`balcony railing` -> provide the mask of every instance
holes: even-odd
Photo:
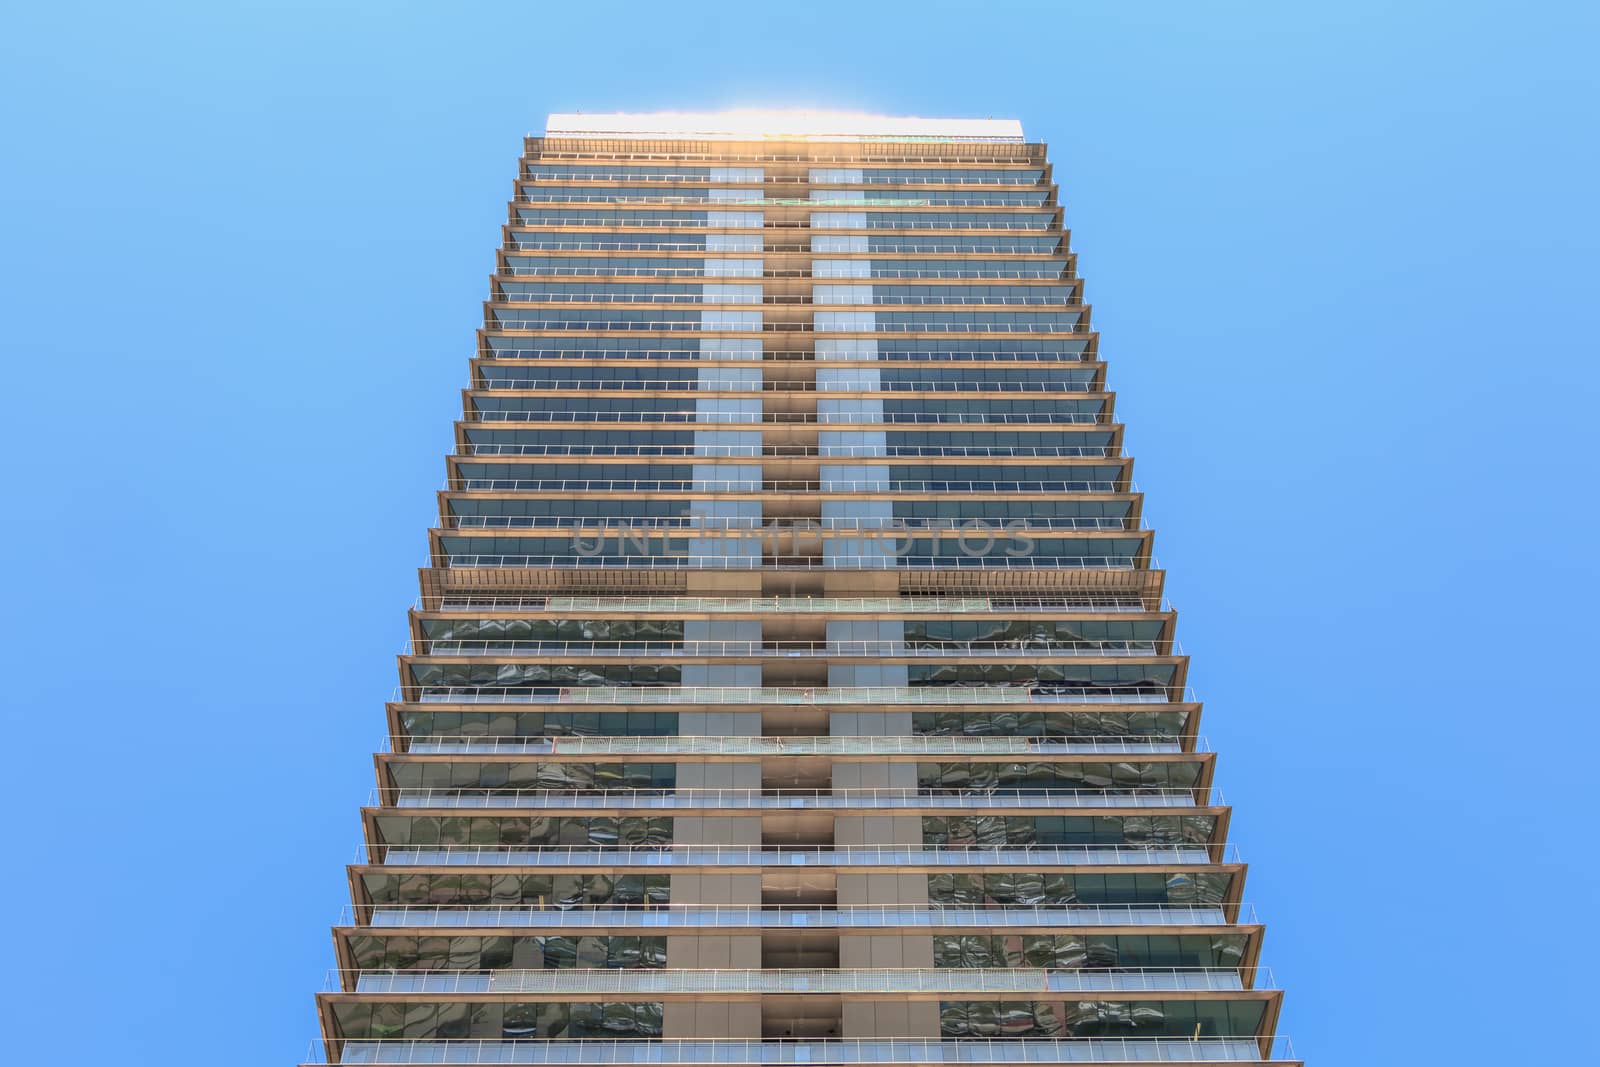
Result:
[[[880,382],[868,388],[858,383],[795,381],[752,381],[747,378],[641,378],[619,379],[541,378],[481,378],[473,383],[473,389],[487,392],[506,391],[576,390],[594,392],[620,391],[625,392],[648,391],[677,392],[789,393],[800,392],[864,394],[891,393],[946,393],[968,395],[1003,393],[1053,394],[1060,393],[1104,393],[1104,389],[1089,381],[1041,382],[971,381],[940,381]]]
[[[722,549],[708,549],[703,553],[684,552],[680,555],[593,555],[505,552],[440,552],[429,565],[445,569],[507,568],[534,569],[626,569],[630,571],[661,571],[665,569],[687,569],[691,571],[743,571],[766,568],[807,569],[850,571],[948,571],[952,569],[999,571],[1138,571],[1157,568],[1153,559],[1147,569],[1132,555],[1033,555],[1029,557],[968,557],[961,555],[870,555],[866,553],[830,553],[826,556],[774,552],[758,555],[723,555]],[[752,536],[752,545],[761,540]]]
[[[361,846],[355,862],[365,864],[367,851],[382,855],[376,862],[389,866],[417,866],[666,867],[880,867],[884,868],[927,867],[1152,866],[1189,866],[1240,862],[1235,845],[1192,844],[1126,845],[1122,844],[966,846],[914,845],[810,846],[637,845],[541,846],[436,845],[418,846],[382,845]]]
[[[751,478],[553,478],[525,479],[464,478],[452,491],[667,492],[733,492],[747,494],[807,492],[818,493],[866,493],[881,494],[904,493],[1084,493],[1117,494],[1116,482],[1062,479],[1038,480],[1007,479],[939,480],[874,478],[870,479],[764,479],[758,476]],[[954,519],[942,524],[942,528],[958,529],[965,519]],[[1029,519],[1017,518],[1010,521],[1028,523]]]
[[[990,458],[1024,457],[1112,459],[1121,457],[1121,448],[1114,446],[1005,446],[983,447],[883,445],[782,445],[760,444],[742,445],[676,444],[535,444],[466,442],[458,446],[457,456],[675,456],[699,458],[742,458],[797,457],[881,459],[893,457]]]
[[[340,1041],[336,1063],[365,1065],[464,1064],[594,1065],[600,1067],[649,1064],[670,1067],[708,1067],[725,1064],[740,1067],[805,1067],[816,1064],[921,1067],[928,1064],[1034,1064],[1043,1067],[1072,1064],[1215,1063],[1299,1063],[1287,1037],[1198,1035],[1180,1038],[1122,1037],[1004,1038],[710,1039],[615,1040],[611,1039],[355,1039]],[[324,1045],[313,1044],[307,1066],[326,1063]]]
[[[876,357],[860,356],[818,357],[814,351],[764,348],[761,352],[739,353],[702,353],[687,348],[654,350],[600,351],[589,349],[562,349],[551,347],[532,350],[499,347],[482,349],[477,359],[489,363],[507,363],[536,360],[591,359],[625,362],[677,361],[694,363],[697,367],[714,368],[729,365],[759,365],[765,363],[811,363],[828,367],[858,367],[864,365],[882,370],[936,364],[974,362],[988,364],[1027,363],[1055,366],[1098,365],[1095,355],[1088,351],[1010,351],[942,349],[922,352],[881,351]]]
[[[465,410],[463,416],[466,423],[497,426],[520,423],[672,423],[703,427],[745,424],[815,424],[872,427],[884,425],[1092,425],[1119,426],[1112,413],[1068,411],[1044,412],[856,412],[699,412],[688,408],[680,411],[580,411],[553,408],[506,411]]]
[[[1037,198],[1026,200],[997,200],[993,198],[936,196],[922,198],[906,197],[821,198],[767,197],[757,188],[749,190],[749,196],[722,198],[688,194],[608,195],[601,193],[556,193],[520,192],[509,203],[522,204],[567,204],[571,203],[637,205],[657,204],[704,207],[709,210],[723,210],[737,206],[797,207],[836,212],[883,208],[972,207],[1038,210],[1056,206],[1045,201],[1049,190],[1033,186]]]
[[[924,176],[886,177],[865,169],[862,182],[813,181],[808,174],[784,175],[765,175],[758,181],[738,181],[714,179],[706,175],[689,175],[681,173],[650,173],[592,172],[579,176],[555,175],[535,176],[524,174],[518,181],[529,183],[554,182],[569,184],[623,182],[655,182],[720,186],[811,185],[855,188],[877,186],[891,187],[969,185],[1052,189],[1056,187],[1029,176],[1016,180],[1001,178],[963,175],[959,177]]]
[[[535,703],[633,705],[699,705],[730,704],[772,706],[891,705],[1026,705],[1078,703],[1128,703],[1149,704],[1195,702],[1189,687],[1161,686],[1090,687],[1048,684],[1033,688],[1018,686],[839,687],[607,686],[408,686],[395,690],[395,699],[442,703]]]
[[[1127,594],[1097,594],[1088,592],[1053,596],[992,596],[952,597],[934,596],[842,597],[638,596],[634,595],[592,596],[453,595],[418,599],[413,606],[423,611],[510,611],[570,614],[576,612],[677,612],[806,614],[1037,613],[1056,615],[1079,613],[1151,613],[1172,611],[1167,601]]]
[[[887,528],[878,520],[828,517],[800,519],[765,517],[710,517],[690,514],[677,516],[571,515],[446,515],[439,520],[436,528],[448,530],[551,530],[571,534],[625,530],[638,534],[654,530],[714,531],[719,530],[762,530],[787,537],[791,532],[881,533]],[[1140,515],[1119,517],[1053,517],[1022,520],[1000,516],[984,519],[997,532],[1012,524],[1015,531],[1142,531],[1152,528]],[[913,531],[960,531],[959,525],[936,520],[909,522],[895,528],[903,534]],[[695,490],[675,490],[687,493]]]
[[[435,809],[604,810],[836,811],[871,810],[982,810],[1152,808],[1193,808],[1204,804],[1202,787],[1177,788],[1134,786],[1099,789],[1034,789],[1001,787],[980,791],[890,789],[842,789],[838,790],[697,788],[651,789],[561,790],[465,786],[433,788],[403,788],[393,791],[393,807]],[[381,804],[385,791],[375,791],[368,801]],[[1222,805],[1220,794],[1209,803]]]
[[[448,754],[598,756],[633,755],[865,756],[1010,755],[1022,757],[1073,754],[1143,755],[1185,751],[1177,739],[1142,736],[1078,738],[1022,737],[915,736],[809,737],[579,736],[544,737],[431,735],[397,738],[403,751],[413,755]],[[1194,752],[1210,751],[1205,738],[1195,738]]]
[[[561,236],[558,231],[525,225],[512,227],[505,248],[510,251],[532,253],[554,251],[684,251],[705,253],[707,249],[704,241],[672,241],[667,233],[658,238],[644,239],[630,235],[608,233],[605,225],[593,224],[592,229],[596,231],[589,240],[523,240],[524,235],[538,230],[552,237]],[[1039,231],[1035,238],[1054,238],[1049,250],[1021,249],[1009,244],[971,244],[943,243],[933,236],[918,235],[918,239],[895,248],[880,247],[871,249],[868,254],[874,256],[941,254],[1010,255],[1058,255],[1066,251],[1060,249],[1061,231]],[[714,254],[762,255],[796,253],[822,255],[834,254],[807,244],[782,245],[765,242],[760,231],[747,231],[756,247],[718,252]],[[881,237],[885,231],[872,231]],[[859,235],[867,231],[852,231]]]
[[[662,218],[623,218],[608,212],[577,210],[572,218],[528,219],[515,212],[506,224],[512,229],[523,231],[556,231],[589,228],[604,230],[646,229],[675,230],[693,229],[761,231],[784,229],[802,229],[819,233],[852,235],[893,233],[910,231],[985,232],[1002,231],[1062,235],[1054,213],[1055,205],[995,205],[997,218],[993,221],[972,219],[955,221],[925,220],[912,213],[896,214],[892,225],[883,222],[863,227],[814,226],[805,217],[789,221],[773,218],[751,221],[728,222],[693,218],[697,214],[725,213],[739,205],[705,201],[690,209],[664,209]],[[1050,214],[1046,219],[1008,219],[1004,211],[1017,208]],[[839,207],[826,209],[839,214]]]
[[[510,264],[501,269],[496,277],[517,279],[535,277],[603,278],[705,278],[736,283],[778,278],[808,278],[871,283],[878,280],[954,280],[977,279],[1069,281],[1078,279],[1076,272],[1065,268],[1066,258],[1062,257],[1059,269],[900,269],[876,265],[894,260],[870,260],[874,265],[869,275],[848,273],[839,268],[780,270],[764,269],[758,274],[740,274],[723,272],[707,266],[659,267],[627,267],[601,264],[572,267],[542,265],[531,267]],[[712,251],[712,257],[724,254]]]
[[[604,995],[647,996],[654,994],[938,994],[963,995],[992,994],[1043,997],[1053,993],[1236,991],[1274,988],[1271,973],[1265,968],[1134,968],[1111,970],[1050,970],[1029,968],[783,969],[572,969],[464,971],[343,970],[330,973],[329,988],[376,994],[459,994]]]
[[[824,327],[820,329],[812,322],[764,322],[740,324],[723,321],[600,319],[508,319],[486,318],[482,328],[493,333],[552,331],[748,333],[777,332],[811,332],[845,334],[900,333],[930,334],[949,333],[974,334],[1087,334],[1093,332],[1087,322],[982,322],[978,323],[948,322],[878,322]]]
[[[622,305],[677,305],[715,307],[739,310],[768,305],[790,305],[811,307],[818,310],[859,311],[865,308],[935,306],[1018,306],[1083,309],[1082,301],[1074,297],[1049,295],[1033,296],[954,296],[875,294],[869,300],[845,302],[815,300],[814,296],[759,296],[759,286],[754,280],[744,281],[731,277],[718,283],[725,286],[740,285],[750,288],[757,299],[737,300],[712,298],[690,286],[678,293],[610,293],[599,291],[585,293],[519,292],[491,291],[489,301],[492,305],[507,304],[553,305],[568,304]],[[861,286],[865,291],[873,288],[868,278]]]
[[[1252,905],[1237,905],[1237,916],[1230,921],[1224,905],[1124,904],[1080,904],[1045,906],[1014,906],[866,905],[827,907],[716,905],[669,905],[595,907],[487,905],[377,905],[366,909],[345,905],[340,925],[380,928],[692,929],[896,929],[900,928],[1049,929],[1068,927],[1210,926],[1255,925],[1260,922]]]
[[[576,655],[600,657],[634,656],[701,657],[918,657],[993,657],[1010,658],[1018,656],[1138,657],[1184,655],[1177,642],[1169,640],[1073,640],[1019,639],[1010,641],[929,643],[912,639],[859,641],[717,641],[695,640],[616,641],[483,640],[435,639],[407,643],[406,654],[429,656],[474,656],[507,657],[535,654]]]

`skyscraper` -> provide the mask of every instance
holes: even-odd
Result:
[[[1163,588],[1043,144],[1027,143],[1017,122],[737,112],[714,115],[557,115],[525,146],[400,672],[361,861],[351,866],[352,921],[335,929],[338,975],[319,999],[325,1054],[338,1063],[798,1064],[1248,1062],[1271,1058],[1280,997],[1258,964],[1263,931],[1242,899],[1245,869],[1233,850]]]

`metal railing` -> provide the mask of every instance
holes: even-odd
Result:
[[[1235,991],[1276,988],[1270,970],[1264,967],[1208,968],[1140,968],[1093,970],[1006,968],[669,969],[633,968],[461,970],[341,969],[329,972],[327,989],[379,994],[497,994],[568,995],[731,994],[1030,994],[1043,997],[1053,993]]]
[[[1042,219],[1014,219],[1003,217],[993,221],[973,220],[945,221],[920,219],[915,213],[895,214],[893,224],[869,219],[864,227],[816,225],[803,218],[785,222],[772,219],[729,221],[694,218],[698,214],[727,213],[738,204],[707,202],[697,210],[662,209],[660,218],[623,218],[600,212],[586,214],[575,212],[571,218],[530,219],[522,216],[520,209],[514,210],[506,225],[514,229],[555,231],[580,227],[602,229],[679,229],[748,230],[801,229],[823,233],[853,235],[905,231],[964,231],[980,232],[1007,231],[1061,234],[1061,230],[1053,213]],[[1037,210],[1041,205],[1011,205]],[[834,207],[828,213],[845,213]]]
[[[865,756],[994,755],[1035,756],[1072,754],[1141,755],[1184,752],[1184,745],[1178,739],[1147,736],[1077,738],[1024,737],[980,737],[928,735],[874,737],[828,736],[771,737],[619,736],[570,735],[542,737],[487,735],[419,735],[386,739],[384,751],[402,751],[412,755],[450,754],[598,756],[637,755]],[[1196,737],[1193,752],[1209,752],[1207,739]]]
[[[871,929],[1022,928],[1258,925],[1259,921],[1253,905],[1191,904],[938,905],[852,905],[821,907],[758,905],[639,904],[571,907],[541,904],[520,905],[344,905],[338,925],[383,928],[438,928],[515,927],[560,929],[643,928]],[[1229,908],[1236,908],[1236,917],[1228,919]]]
[[[463,412],[464,424],[491,426],[546,423],[558,424],[667,423],[698,427],[776,424],[816,424],[867,428],[910,425],[947,426],[1038,426],[1061,425],[1113,427],[1121,425],[1110,412],[1057,411],[1053,412],[868,412],[860,411],[828,412],[701,412],[687,408],[677,411],[576,411],[568,409],[493,411],[470,409]]]
[[[504,319],[489,317],[484,320],[483,329],[493,333],[539,331],[654,332],[740,333],[805,332],[848,334],[901,333],[931,334],[950,333],[975,334],[1087,334],[1092,332],[1086,322],[1021,323],[1017,322],[909,322],[879,321],[868,324],[837,324],[820,326],[807,321],[771,321],[743,324],[689,319],[669,320],[596,319],[590,320],[546,319]]]
[[[1142,657],[1184,655],[1175,640],[1132,640],[1128,639],[1070,640],[1035,638],[994,641],[954,641],[937,643],[912,639],[807,641],[660,639],[654,640],[548,640],[435,638],[406,642],[405,654],[421,656],[520,656],[545,653],[606,657],[623,656],[856,657],[1077,656],[1100,657]]]
[[[706,267],[631,267],[604,265],[531,267],[508,264],[500,269],[496,276],[502,278],[560,277],[600,279],[618,277],[647,278],[707,278],[736,283],[778,278],[809,278],[869,283],[878,279],[958,280],[965,279],[992,279],[1056,281],[1077,279],[1077,272],[1065,269],[1062,259],[1063,270],[948,269],[899,269],[874,267],[869,274],[863,275],[835,269],[763,269],[758,273],[747,274],[717,271]],[[712,251],[707,257],[722,256],[719,252]],[[864,262],[893,262],[868,260]]]
[[[527,240],[524,235],[536,228],[531,226],[516,227],[509,233],[504,247],[506,251],[521,252],[571,251],[679,251],[704,253],[708,251],[704,241],[674,241],[663,239],[627,238],[606,233],[605,227],[596,225],[596,234],[582,240]],[[1057,238],[1050,249],[1019,248],[1005,244],[973,244],[941,243],[936,240],[903,242],[901,247],[869,248],[868,255],[972,254],[979,255],[1053,255],[1066,254],[1060,247],[1061,231],[1047,232],[1041,235]],[[849,252],[834,252],[805,245],[781,247],[760,240],[751,242],[755,248],[715,250],[714,255],[764,255],[780,254],[845,255]],[[762,237],[757,231],[748,236]],[[884,231],[873,231],[881,236]],[[553,235],[558,231],[548,230]]]
[[[1067,446],[998,446],[992,447],[861,445],[719,445],[529,444],[466,442],[459,446],[456,454],[462,456],[665,456],[701,458],[755,458],[778,457],[855,458],[879,459],[917,457],[958,458],[1069,458],[1116,459],[1123,455],[1119,447]]]
[[[582,194],[545,192],[541,193],[519,192],[508,204],[591,204],[696,206],[716,210],[737,206],[786,207],[832,211],[850,211],[885,208],[962,207],[1041,209],[1056,206],[1048,202],[1049,190],[1034,186],[1037,191],[1028,193],[1028,198],[1012,200],[980,197],[916,197],[808,198],[763,196],[760,189],[752,189],[749,196],[718,198],[688,194]]]
[[[476,358],[481,363],[511,363],[533,360],[606,360],[621,363],[657,363],[665,360],[670,365],[715,368],[719,366],[759,366],[765,363],[814,363],[817,371],[825,366],[868,366],[882,370],[933,363],[1047,363],[1052,366],[1082,365],[1098,368],[1099,358],[1087,350],[1037,350],[928,349],[923,352],[894,350],[878,353],[877,357],[831,357],[802,349],[771,349],[762,345],[762,351],[745,354],[701,354],[698,349],[556,349],[552,347],[537,349],[480,349]]]
[[[500,569],[713,570],[745,570],[771,568],[802,570],[980,570],[1015,572],[1079,570],[1090,571],[1129,571],[1144,570],[1133,556],[1103,557],[1034,556],[1030,557],[896,556],[885,554],[786,555],[775,553],[760,556],[702,555],[624,555],[532,554],[447,552],[425,565],[445,569]],[[760,544],[760,538],[748,538],[750,544]]]
[[[1054,810],[1074,808],[1191,808],[1223,805],[1220,794],[1207,802],[1204,787],[1129,786],[1098,789],[1055,789],[996,786],[986,790],[866,789],[744,789],[722,788],[557,790],[533,788],[487,787],[402,788],[393,791],[391,807],[437,809],[639,810],[826,811],[876,810]],[[373,790],[368,806],[383,805],[385,790]]]
[[[738,223],[719,220],[715,222],[694,216],[715,213],[730,213],[727,208],[708,205],[698,210],[677,211],[663,210],[657,218],[624,218],[605,213],[584,214],[573,211],[573,218],[529,219],[522,216],[520,211],[514,211],[507,224],[510,228],[524,230],[547,230],[556,231],[578,227],[593,228],[604,230],[623,229],[675,229],[751,230],[759,232],[769,225],[764,219],[742,220]]]
[[[1050,189],[1055,187],[1032,177],[1021,180],[1014,180],[963,175],[959,178],[934,176],[888,177],[863,169],[863,180],[859,182],[814,181],[807,175],[766,175],[758,181],[723,181],[704,175],[664,172],[633,174],[604,172],[570,176],[560,175],[535,176],[524,174],[518,181],[531,183],[554,182],[575,184],[631,181],[734,186],[779,184],[822,185],[830,187],[911,186],[986,185]]]
[[[513,390],[659,391],[761,393],[779,392],[824,393],[834,392],[867,394],[897,392],[940,392],[970,395],[1006,392],[1050,394],[1061,392],[1107,393],[1093,381],[1032,382],[984,381],[959,382],[955,381],[881,381],[869,387],[854,382],[764,381],[731,378],[722,380],[701,378],[655,379],[634,378],[614,379],[479,377],[470,388],[484,391]]]
[[[674,867],[870,867],[905,868],[1087,866],[1186,866],[1235,865],[1242,862],[1235,844],[980,845],[738,846],[662,844],[650,845],[363,845],[357,849],[355,863],[403,866]]]
[[[519,479],[469,478],[460,479],[467,484],[449,487],[456,490],[501,491],[517,490],[727,492],[754,494],[779,492],[866,493],[870,494],[963,492],[1080,493],[1118,494],[1112,483],[1102,481],[1054,479],[1028,480],[969,480],[951,479],[931,480],[884,477],[879,478],[773,479],[752,471],[752,477],[724,479],[691,476],[675,478],[553,478]],[[1018,520],[1028,525],[1028,520],[1018,516]]]
[[[739,556],[725,555],[614,555],[470,553],[442,552],[421,566],[439,570],[582,570],[610,572],[644,570],[727,571],[767,570],[784,571],[823,571],[982,572],[1020,574],[1036,570],[1059,571],[1067,570],[1145,572],[1132,558],[1101,561],[1062,557],[990,561],[968,557],[899,557],[872,555],[824,556],[798,551],[790,555],[776,547],[762,555]],[[712,547],[707,552],[722,552],[722,548]]]
[[[920,1067],[930,1064],[1036,1064],[1045,1067],[1068,1064],[1197,1063],[1298,1063],[1291,1043],[1284,1035],[1197,1036],[1180,1037],[948,1038],[711,1039],[432,1039],[347,1039],[339,1042],[336,1062],[344,1064],[468,1064],[595,1065],[599,1067],[660,1064],[669,1067],[710,1067],[715,1064],[760,1067],[807,1067],[815,1064]],[[317,1041],[308,1052],[307,1067],[329,1062],[325,1046]]]
[[[565,251],[674,251],[707,252],[705,241],[681,241],[632,239],[626,240],[619,236],[614,240],[604,240],[604,227],[598,227],[601,231],[588,240],[570,241],[526,241],[519,232],[508,233],[504,250],[520,252]],[[761,242],[757,240],[754,248],[737,250],[737,254],[764,254]],[[520,227],[525,231],[530,227]],[[725,251],[717,254],[730,254]]]
[[[873,613],[1000,613],[1033,612],[1051,614],[1074,612],[1168,612],[1172,610],[1166,599],[1146,598],[1130,593],[1083,593],[1050,596],[889,596],[881,597],[717,596],[561,595],[539,596],[488,594],[419,598],[414,605],[420,610],[454,611],[487,609],[567,614],[586,611],[614,612],[809,613],[836,614]]]
[[[813,297],[782,298],[761,296],[759,284],[732,279],[719,284],[743,285],[759,298],[752,300],[711,299],[699,292],[686,290],[680,293],[531,293],[505,292],[500,285],[490,296],[490,304],[601,304],[616,305],[639,304],[667,304],[733,308],[787,304],[812,307],[817,310],[858,310],[864,307],[947,306],[1026,306],[1083,308],[1082,300],[1050,296],[898,296],[874,293],[872,300],[857,302],[834,302],[817,300]],[[869,282],[860,288],[872,290]]]
[[[1195,702],[1187,686],[1131,685],[1092,687],[1050,684],[1035,687],[1017,686],[838,687],[608,686],[562,687],[557,685],[501,686],[420,685],[396,687],[395,700],[428,703],[535,703],[633,705],[696,705],[735,704],[764,706],[905,705],[1029,705],[1073,703],[1144,704]]]
[[[746,517],[659,516],[489,515],[446,515],[435,524],[438,529],[547,530],[587,536],[589,531],[631,529],[635,534],[655,530],[707,531],[762,530],[778,533],[800,532],[875,533],[887,529],[882,523],[859,519],[843,518],[797,519]],[[985,520],[997,532],[1009,524],[1013,531],[1142,531],[1152,528],[1142,517],[1055,517],[1020,521],[999,516]],[[960,531],[958,526],[944,526],[934,523],[909,521],[895,528],[903,531]]]

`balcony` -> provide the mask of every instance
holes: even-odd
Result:
[[[1085,613],[1166,612],[1172,608],[1163,601],[1130,595],[1084,593],[1058,596],[962,597],[958,596],[818,597],[568,596],[451,596],[421,599],[415,604],[419,610],[449,612],[501,611],[552,613],[562,615],[587,612],[656,613],[680,614],[686,612],[733,613],[817,614],[821,615],[943,613],[959,614],[1022,613],[1062,614]]]
[[[1028,999],[1057,993],[1156,992],[1238,992],[1254,988],[1272,989],[1271,973],[1263,968],[1136,968],[1113,970],[1050,970],[1026,968],[794,969],[731,969],[725,970],[614,968],[469,971],[337,971],[337,982],[350,992],[380,994],[497,994],[591,996],[713,995],[726,994],[881,994],[1016,995]]]
[[[396,701],[420,703],[526,703],[588,705],[715,705],[728,704],[767,707],[794,706],[875,705],[908,706],[1094,704],[1158,704],[1196,701],[1188,687],[1137,686],[1095,687],[1043,684],[1034,686],[733,687],[704,686],[560,687],[447,686],[407,687],[395,692]]]
[[[424,656],[519,658],[532,655],[611,658],[617,657],[794,658],[852,659],[955,658],[1083,657],[1102,658],[1169,656],[1183,654],[1176,642],[1167,640],[1079,640],[953,641],[936,643],[916,640],[756,641],[659,640],[655,641],[596,641],[430,639],[408,642],[406,654]]]
[[[340,1042],[337,1063],[383,1065],[443,1064],[616,1065],[659,1064],[669,1067],[715,1067],[721,1065],[796,1067],[817,1064],[917,1067],[928,1064],[1034,1064],[1043,1067],[1080,1063],[1299,1064],[1287,1037],[1199,1036],[1191,1038],[877,1038],[814,1040],[795,1039],[559,1040],[444,1040],[428,1039],[350,1040]],[[321,1044],[313,1048],[310,1066],[327,1062]]]
[[[347,908],[345,922],[378,928],[678,929],[841,930],[868,929],[1050,929],[1066,927],[1219,926],[1257,923],[1253,908],[1245,907],[1232,923],[1222,905],[1164,905],[1082,904],[1049,906],[930,906],[908,905],[825,907],[682,905],[610,907],[556,907],[457,905],[389,905],[372,907],[364,922]]]
[[[394,808],[463,809],[610,810],[747,811],[968,810],[1155,808],[1194,808],[1203,805],[1201,788],[1147,788],[1122,790],[1062,789],[973,793],[901,789],[820,790],[694,789],[661,790],[649,789],[592,791],[459,787],[451,788],[396,790]]]
[[[1071,754],[1097,754],[1140,755],[1183,752],[1185,746],[1176,739],[1141,736],[1084,738],[939,736],[823,737],[568,736],[539,738],[510,736],[444,736],[404,737],[402,749],[412,755],[447,754],[599,756],[633,755],[866,756],[1011,755],[1020,757]],[[1210,750],[1204,739],[1197,739],[1194,751]]]
[[[1049,395],[1065,392],[1082,393],[1104,393],[1093,380],[1051,382],[880,381],[869,389],[855,383],[768,380],[757,382],[746,379],[685,378],[629,379],[502,377],[480,376],[473,384],[472,389],[487,391],[529,391],[571,389],[605,392],[609,391],[638,392],[642,391],[759,393],[764,392],[869,393],[949,393],[962,395],[1004,393],[1019,393]],[[835,369],[841,361],[829,361],[824,369]],[[883,370],[882,364],[875,364],[873,369]]]
[[[1077,845],[937,846],[919,845],[804,846],[770,847],[751,845],[485,846],[479,845],[369,846],[386,866],[498,866],[691,868],[701,866],[763,868],[810,867],[938,867],[1125,866],[1183,866],[1241,862],[1235,845],[1162,844],[1142,845]],[[359,863],[367,849],[365,845],[358,855]]]

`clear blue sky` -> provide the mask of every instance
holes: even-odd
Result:
[[[1088,4],[610,4],[54,3],[13,6],[0,26],[1,273],[10,469],[7,719],[6,1058],[16,1063],[282,1066],[301,1057],[316,1030],[311,995],[323,979],[397,652],[521,137],[550,111],[809,105],[927,115],[1016,116],[1050,145],[1173,599],[1251,878],[1246,892],[1270,924],[1265,957],[1290,991],[1283,1028],[1316,1063],[1531,1063],[1576,1053],[1592,1026],[1596,904],[1594,632],[1595,336],[1596,240],[1595,5],[1428,2]]]

